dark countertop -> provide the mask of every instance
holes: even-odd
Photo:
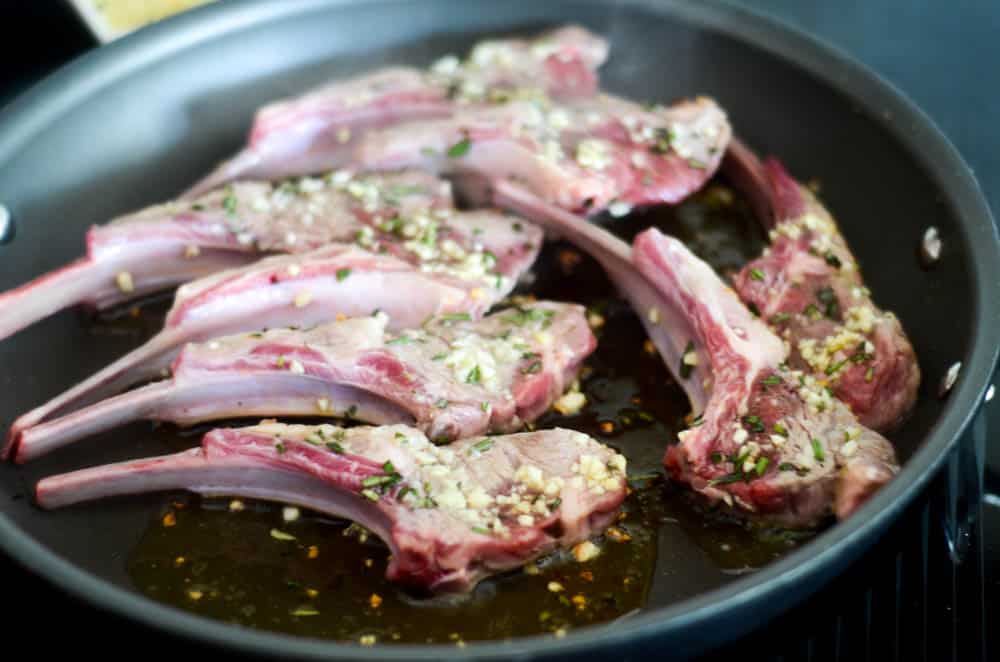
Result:
[[[995,35],[1000,19],[1000,3],[989,0],[970,0],[952,4],[937,0],[839,0],[835,2],[811,2],[800,0],[732,0],[736,4],[767,13],[854,55],[915,101],[951,139],[975,173],[994,211],[1000,203],[1000,127],[994,118],[1000,115],[1000,92],[992,76],[1000,59],[1000,42]],[[7,102],[13,94],[70,59],[94,46],[94,41],[64,3],[50,2],[3,3],[0,38],[6,47],[0,61],[0,106]],[[57,590],[30,578],[21,570],[0,556],[0,573],[7,596],[1,608],[9,632],[28,627],[42,617],[59,635],[46,641],[33,640],[33,654],[48,652],[80,636],[98,640],[103,654],[129,651],[128,638],[110,636],[113,628],[126,627],[136,635],[144,630],[109,616],[101,621],[106,633],[83,630],[86,619],[77,622],[73,615],[84,613]],[[1000,604],[1000,497],[993,496],[985,519],[987,604]],[[995,401],[987,406],[989,426],[1000,429],[1000,409]],[[1000,476],[1000,448],[993,449],[993,476]],[[175,643],[162,649],[171,653],[188,652]],[[995,614],[987,614],[987,624],[995,621]],[[147,651],[151,633],[145,631]]]

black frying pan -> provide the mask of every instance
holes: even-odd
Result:
[[[966,166],[925,117],[897,93],[859,65],[801,35],[736,9],[706,3],[631,1],[490,2],[486,0],[406,2],[275,2],[221,3],[148,30],[84,57],[16,101],[0,119],[0,201],[12,211],[18,229],[14,242],[0,248],[0,289],[6,289],[77,255],[86,225],[176,194],[239,144],[255,107],[323,80],[390,62],[424,64],[444,52],[462,51],[482,34],[533,29],[572,18],[611,39],[612,59],[602,72],[603,85],[620,94],[663,101],[698,92],[714,95],[727,110],[739,134],[760,151],[779,154],[798,177],[822,180],[824,202],[835,212],[880,304],[899,313],[917,351],[926,378],[917,410],[903,429],[892,435],[905,462],[902,473],[856,514],[775,563],[712,590],[680,592],[684,576],[695,572],[684,558],[662,553],[645,610],[617,623],[572,631],[565,639],[535,638],[469,645],[466,655],[691,653],[739,635],[817,590],[871,545],[957,448],[993,371],[1000,334],[1000,258],[990,215]],[[37,477],[81,466],[164,452],[164,442],[153,435],[131,435],[127,443],[86,444],[23,469],[0,467],[0,544],[15,557],[62,587],[111,610],[171,632],[258,653],[330,658],[363,655],[435,658],[456,652],[454,646],[380,647],[368,650],[235,628],[163,606],[136,593],[125,573],[123,557],[163,503],[156,497],[49,513],[36,510],[24,496]],[[0,420],[3,424],[139,343],[142,333],[103,336],[68,313],[37,325],[0,345],[3,392]],[[946,249],[935,269],[921,270],[913,252],[928,225],[939,227]],[[948,398],[937,398],[937,383],[956,360],[965,366]]]

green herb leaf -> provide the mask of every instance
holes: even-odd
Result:
[[[765,277],[764,273],[761,269],[755,268],[750,270],[749,274],[751,279],[757,281],[763,281]]]
[[[491,449],[494,445],[494,441],[488,437],[483,439],[473,444],[470,448],[470,455],[472,452],[479,453],[484,453]]]
[[[238,202],[236,197],[233,192],[231,185],[226,187],[226,193],[222,201],[223,207],[228,215],[232,216],[236,215]]]
[[[826,316],[830,318],[836,318],[839,314],[839,306],[836,295],[831,287],[826,287],[816,291],[817,299],[823,304]]]
[[[334,441],[332,442],[328,442],[325,444],[327,449],[337,454],[344,454],[345,450],[339,442]]]
[[[521,374],[535,374],[541,371],[542,367],[542,362],[539,360],[534,360],[526,367],[521,369]]]
[[[766,429],[762,422],[760,417],[755,415],[748,415],[743,417],[743,422],[751,432],[758,433],[765,432]]]
[[[459,158],[467,154],[471,146],[471,139],[467,136],[447,149],[447,152],[448,157],[453,158]]]
[[[768,457],[760,457],[755,466],[755,471],[758,476],[762,476],[766,471],[770,461]]]
[[[286,452],[286,448],[284,444],[284,443],[279,441],[274,444],[276,452],[279,454],[282,454]]]
[[[847,362],[847,359],[830,364],[824,371],[824,373],[829,376],[834,374],[840,370]]]
[[[475,384],[479,384],[481,381],[481,371],[478,363],[467,375],[465,379],[465,383]]]
[[[762,380],[763,387],[780,385],[782,383],[782,379],[776,374],[772,374]]]
[[[349,277],[351,273],[351,268],[341,268],[336,271],[336,277],[337,281],[342,281]]]
[[[771,316],[770,323],[775,324],[779,324],[789,320],[792,316],[786,312],[780,312]]]
[[[837,269],[840,269],[842,265],[841,261],[836,255],[831,252],[827,252],[825,256],[825,260],[827,264]]]
[[[812,438],[811,442],[814,458],[820,463],[824,462],[825,458],[825,453],[820,441],[816,438]]]

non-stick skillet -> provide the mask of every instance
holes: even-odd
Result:
[[[965,165],[923,116],[873,75],[810,40],[738,10],[703,3],[601,2],[430,2],[222,3],[169,22],[85,57],[17,101],[0,120],[0,199],[13,213],[18,234],[2,251],[0,289],[55,266],[77,253],[85,225],[175,194],[240,142],[254,107],[327,78],[393,61],[423,64],[443,52],[460,51],[482,34],[535,28],[572,18],[611,38],[613,57],[601,74],[608,88],[628,96],[661,100],[703,91],[716,97],[729,112],[739,134],[761,151],[780,154],[798,176],[821,180],[824,200],[835,211],[880,303],[902,316],[927,376],[916,413],[894,438],[905,461],[903,473],[851,520],[833,527],[771,565],[710,591],[679,599],[674,588],[691,569],[662,553],[646,610],[616,623],[572,631],[565,639],[537,638],[469,645],[466,655],[638,654],[643,650],[684,654],[735,637],[820,588],[870,545],[956,449],[993,370],[1000,330],[996,288],[1000,280],[1000,260],[990,216]],[[455,647],[381,647],[370,650],[240,629],[164,607],[132,591],[122,561],[163,501],[158,498],[60,513],[40,513],[23,496],[39,475],[164,450],[152,435],[136,443],[88,445],[22,470],[0,468],[0,540],[9,553],[61,586],[112,610],[174,632],[255,652],[314,657],[437,657],[454,653]],[[4,423],[140,341],[125,325],[88,326],[72,315],[61,315],[0,345],[3,392],[0,421]],[[946,251],[934,270],[921,270],[914,249],[928,225],[939,227]],[[956,386],[944,400],[937,397],[937,382],[957,360],[964,364]]]

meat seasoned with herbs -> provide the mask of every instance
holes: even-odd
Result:
[[[875,431],[867,428],[813,375],[790,366],[783,341],[747,309],[713,271],[677,241],[651,228],[636,237],[632,257],[638,269],[675,309],[691,320],[691,342],[699,364],[705,361],[711,373],[706,386],[710,396],[703,413],[695,419],[691,428],[680,433],[678,444],[668,447],[664,461],[670,475],[714,501],[721,501],[744,512],[792,526],[812,526],[831,512],[841,519],[852,514],[868,496],[893,477],[899,468],[892,445]]]
[[[301,96],[268,104],[258,111],[245,148],[200,182],[186,195],[191,196],[216,188],[229,181],[248,178],[274,179],[337,168],[348,162],[358,139],[366,130],[416,120],[449,116],[457,107],[473,104],[501,104],[515,97],[530,94],[566,100],[594,95],[597,89],[596,70],[607,57],[608,45],[603,39],[580,27],[568,26],[527,39],[486,40],[476,45],[464,61],[453,55],[442,57],[427,71],[403,67],[391,67],[322,86]]]
[[[537,228],[493,211],[455,213],[446,222],[428,218],[427,224],[418,226],[424,234],[407,237],[407,224],[398,233],[394,228],[373,236],[372,251],[356,245],[334,244],[305,254],[273,256],[242,268],[222,272],[188,283],[178,289],[163,330],[148,342],[47,403],[20,417],[12,426],[5,455],[20,432],[48,418],[103,398],[138,382],[158,376],[185,343],[240,332],[293,326],[308,327],[342,317],[365,316],[380,312],[388,316],[391,330],[415,328],[432,315],[465,313],[476,320],[512,289],[519,276],[532,265],[540,248],[541,234]],[[393,244],[404,259],[392,255],[389,246]],[[459,244],[456,237],[467,237],[468,244]],[[463,218],[464,227],[455,221]]]
[[[191,201],[178,201],[157,205],[90,229],[87,234],[87,257],[0,296],[0,339],[63,308],[80,303],[100,310],[204,276],[245,265],[271,253],[305,253],[335,242],[356,242],[368,248],[384,249],[413,263],[443,256],[449,262],[465,261],[470,269],[483,260],[480,235],[496,224],[489,214],[455,213],[449,183],[417,171],[359,176],[343,169],[320,177],[308,177],[276,183],[240,181]],[[535,241],[536,235],[530,227],[523,237],[510,240]]]
[[[330,416],[377,424],[404,423],[416,426],[437,443],[493,432],[515,431],[547,410],[574,378],[581,363],[596,345],[580,305],[541,302],[502,310],[475,322],[468,313],[453,313],[431,318],[418,328],[388,334],[385,316],[346,319],[303,330],[281,329],[218,338],[206,343],[186,345],[173,365],[173,378],[140,388],[22,431],[13,457],[19,462],[28,461],[66,444],[132,420],[147,418],[186,425],[209,420],[257,416]]]
[[[513,181],[528,189],[542,201],[576,213],[594,213],[610,207],[615,214],[627,213],[632,206],[678,202],[704,185],[720,164],[731,134],[726,115],[713,100],[703,97],[669,106],[645,106],[605,94],[565,105],[546,98],[517,99],[500,106],[470,106],[456,110],[450,118],[411,123],[370,132],[360,139],[351,164],[363,169],[417,168],[455,175],[483,182],[490,188],[502,181]]]
[[[882,431],[892,430],[906,418],[915,403],[921,375],[915,354],[897,316],[876,306],[863,282],[858,264],[832,217],[809,190],[793,180],[775,158],[762,163],[743,145],[736,144],[728,157],[727,169],[751,196],[770,231],[771,244],[761,257],[747,264],[735,278],[734,285],[744,302],[789,344],[789,365],[813,375],[832,390],[838,399],[847,404],[863,425]]]
[[[267,421],[251,428],[214,430],[205,435],[200,448],[173,455],[98,467],[43,479],[36,487],[36,501],[46,509],[104,497],[184,488],[208,496],[233,496],[274,500],[353,520],[379,536],[392,550],[387,579],[434,592],[466,592],[487,576],[515,568],[556,549],[570,547],[602,531],[613,520],[626,494],[626,458],[579,432],[557,429],[493,437],[475,437],[441,447],[434,446],[421,431],[405,426],[339,428],[331,425],[312,426],[286,425]]]

